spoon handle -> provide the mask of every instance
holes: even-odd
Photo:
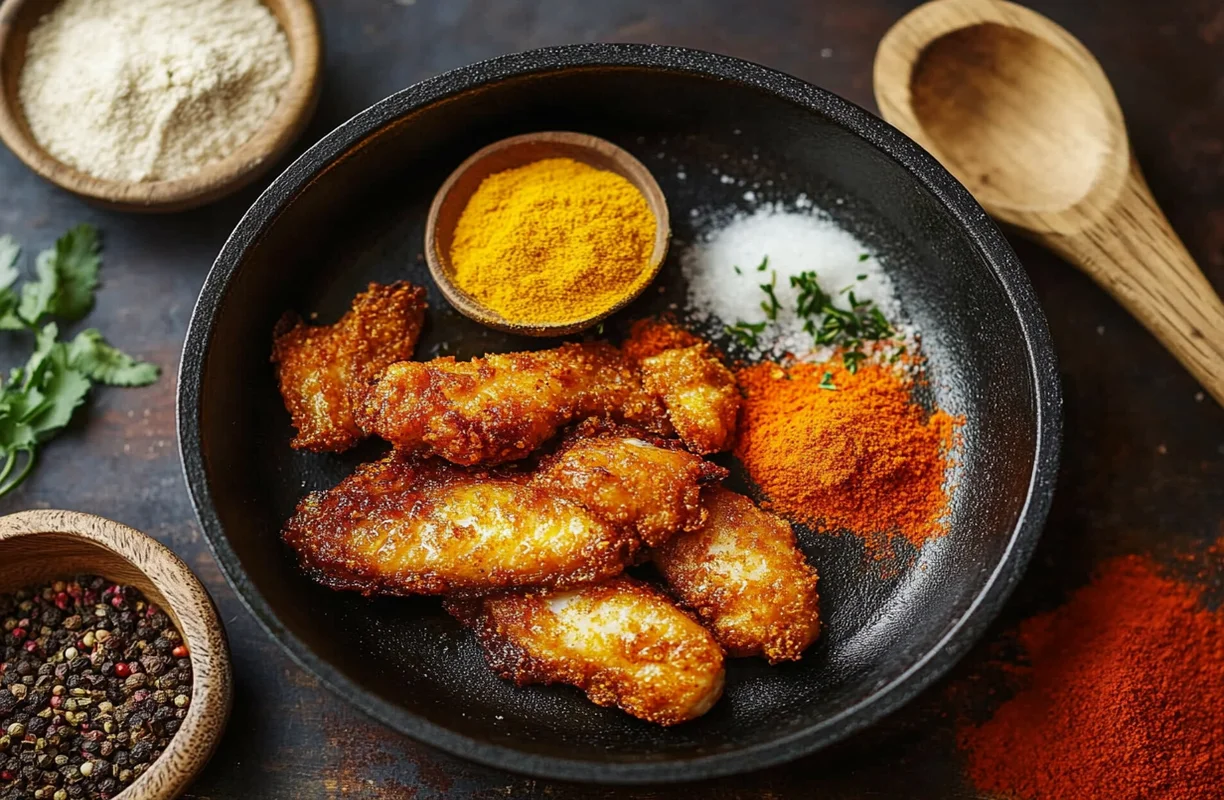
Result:
[[[1224,304],[1186,249],[1151,194],[1137,164],[1132,159],[1130,173],[1115,204],[1076,232],[1067,234],[1048,232],[1036,233],[1036,237],[1090,276],[1147,327],[1220,404],[1224,406]]]

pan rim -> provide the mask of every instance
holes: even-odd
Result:
[[[311,146],[269,185],[239,221],[210,269],[190,319],[178,375],[177,428],[183,473],[195,512],[211,551],[228,583],[261,626],[301,666],[339,696],[387,726],[447,752],[485,765],[541,778],[605,784],[666,783],[726,776],[773,766],[819,750],[874,723],[901,707],[946,673],[980,637],[1018,583],[1036,545],[1052,500],[1061,443],[1061,393],[1056,359],[1046,320],[1027,276],[999,229],[961,184],[912,140],[868,111],[824,89],[754,62],[693,49],[656,45],[598,43],[556,46],[506,55],[454,69],[401,90],[352,117]],[[848,709],[785,737],[735,750],[671,761],[597,762],[530,753],[461,734],[380,699],[320,658],[283,625],[243,570],[213,507],[200,438],[201,392],[205,366],[219,310],[246,251],[257,243],[299,193],[352,149],[405,116],[462,93],[507,80],[583,68],[638,68],[724,80],[766,92],[821,116],[873,146],[901,167],[939,202],[971,240],[998,281],[1016,315],[1026,347],[1037,419],[1036,444],[1025,501],[1004,553],[966,611],[935,644],[898,677]]]

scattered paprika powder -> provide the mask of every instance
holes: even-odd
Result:
[[[823,364],[802,363],[786,368],[768,362],[740,369],[736,377],[745,397],[736,454],[767,498],[766,507],[822,532],[847,530],[862,537],[877,558],[891,555],[893,543],[904,539],[916,547],[945,533],[949,499],[944,483],[960,421],[941,410],[930,414],[911,400],[911,381],[888,366],[863,362],[852,374],[839,359]]]
[[[570,322],[595,316],[639,291],[650,280],[650,262],[657,221],[643,194],[624,177],[566,158],[549,158],[487,176],[469,200],[458,221],[450,252],[456,286],[512,322],[545,324]]]
[[[632,361],[636,362],[659,354],[667,350],[680,349],[702,344],[705,340],[679,326],[672,319],[652,317],[637,320],[632,323],[628,336],[622,345],[622,352]]]
[[[1198,589],[1162,575],[1151,558],[1131,555],[1106,562],[1093,582],[1076,592],[1061,609],[1022,622],[1014,636],[1027,655],[1029,665],[1020,669],[1022,688],[982,725],[964,724],[958,736],[971,782],[983,793],[1021,800],[1201,800],[1224,797],[1224,612],[1205,609]]]

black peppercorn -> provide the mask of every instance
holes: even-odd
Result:
[[[181,638],[164,613],[149,604],[138,591],[94,577],[52,583],[33,591],[0,595],[0,800],[109,800],[140,776],[163,753],[189,706],[192,677],[189,657],[176,655]]]

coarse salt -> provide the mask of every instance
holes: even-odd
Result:
[[[707,335],[721,335],[728,325],[767,323],[752,345],[743,345],[739,355],[750,359],[795,357],[804,360],[825,360],[834,353],[830,346],[815,346],[812,335],[804,330],[805,320],[795,313],[800,290],[789,279],[809,270],[815,273],[820,286],[840,308],[850,306],[845,292],[852,291],[859,302],[872,301],[895,328],[897,344],[911,344],[916,334],[912,326],[904,323],[901,306],[892,283],[875,254],[859,240],[813,204],[806,195],[799,195],[790,206],[774,202],[763,203],[750,212],[738,212],[724,224],[713,228],[683,254],[680,262],[688,284],[687,310],[689,319]],[[775,320],[769,320],[763,303],[769,299],[761,286],[772,282],[779,305]]]

